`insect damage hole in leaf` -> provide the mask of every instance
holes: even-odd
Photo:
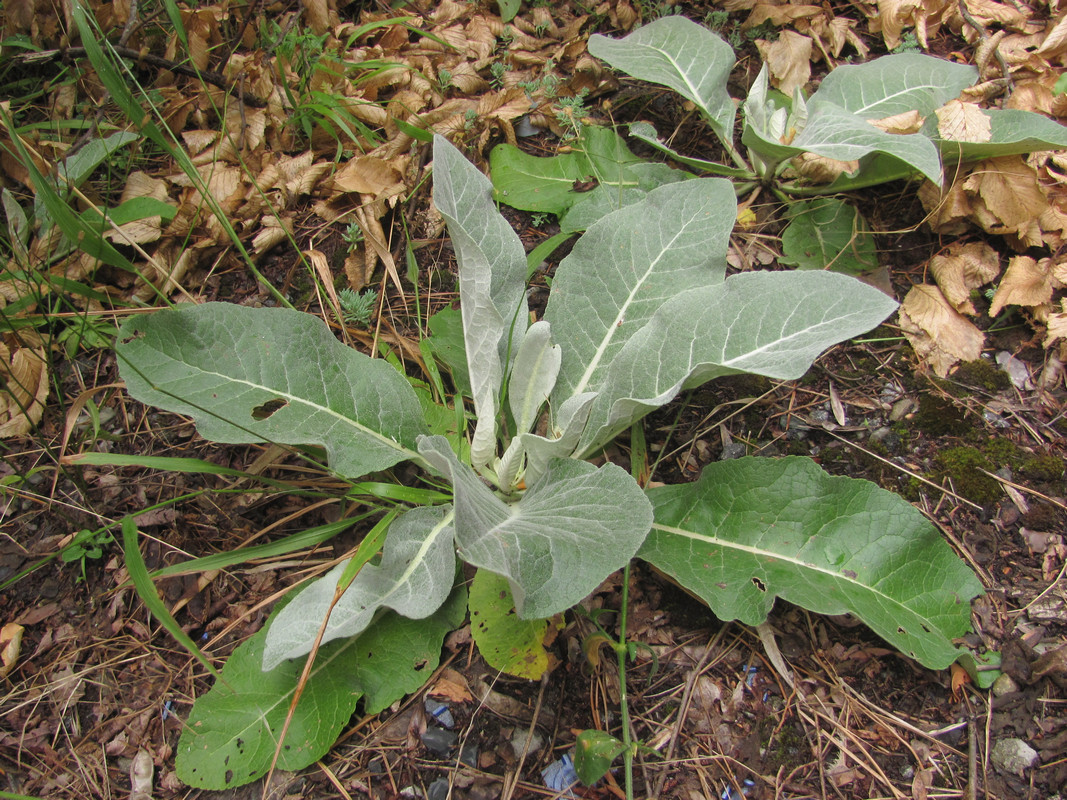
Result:
[[[252,418],[257,421],[261,421],[269,418],[275,413],[289,404],[288,401],[282,398],[277,398],[261,404],[253,408],[251,412]]]

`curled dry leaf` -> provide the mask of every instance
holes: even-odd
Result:
[[[1067,15],[1062,15],[1045,36],[1040,46],[1036,49],[1036,54],[1047,58],[1051,58],[1063,55],[1067,50]]]
[[[887,48],[891,50],[899,45],[905,28],[913,28],[917,39],[924,49],[928,48],[928,38],[936,33],[946,18],[955,9],[955,0],[880,0],[877,4],[877,14],[870,20],[869,28],[872,33],[881,32]]]
[[[938,121],[938,134],[945,139],[966,142],[988,142],[992,138],[990,117],[983,112],[976,104],[953,100],[935,111]]]
[[[1009,156],[982,161],[962,183],[962,188],[971,202],[971,218],[990,234],[1016,234],[1023,246],[1038,246],[1042,243],[1039,219],[1049,207],[1047,196],[1039,182],[1036,170],[1018,156]]]
[[[995,250],[985,242],[975,242],[963,243],[957,242],[950,246],[945,253],[935,255],[930,262],[930,269],[943,295],[956,310],[973,316],[976,312],[969,298],[972,291],[992,281],[1000,272],[999,257]]]
[[[45,348],[38,336],[24,330],[17,338],[11,333],[0,340],[0,386],[4,387],[0,392],[0,439],[23,435],[29,432],[42,418],[49,387],[48,374],[48,362]]]
[[[859,169],[859,161],[842,161],[818,155],[804,151],[793,159],[792,166],[800,177],[814,184],[821,184],[830,183],[842,174],[851,174]]]
[[[918,285],[912,287],[905,298],[899,311],[900,325],[919,358],[930,366],[938,376],[946,377],[951,367],[959,361],[974,361],[981,355],[984,338],[982,332],[955,309],[935,285]]]
[[[1051,269],[1051,259],[1036,260],[1028,256],[1017,256],[1010,259],[1008,267],[999,284],[991,304],[990,315],[995,317],[1006,305],[1014,305],[1031,307],[1046,304],[1051,300],[1053,291]]]
[[[1067,298],[1060,301],[1060,311],[1049,313],[1045,321],[1046,327],[1046,334],[1042,345],[1047,349],[1056,342],[1062,340],[1067,340]],[[1060,366],[1062,370],[1062,364]],[[1062,371],[1060,373],[1062,377]]]

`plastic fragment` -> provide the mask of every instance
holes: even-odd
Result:
[[[427,697],[424,702],[426,712],[432,717],[444,728],[451,730],[455,725],[455,721],[447,704],[439,702],[431,698]]]
[[[742,670],[746,673],[745,684],[750,688],[754,686],[754,682],[758,669],[757,665],[746,665],[742,664]]]
[[[720,796],[720,800],[743,800],[748,797],[755,785],[753,780],[749,779],[744,779],[742,783],[743,787],[743,792],[738,792],[736,788],[729,786],[725,789]]]
[[[573,796],[569,791],[570,787],[578,783],[579,779],[574,767],[573,760],[570,754],[565,754],[559,759],[553,762],[542,771],[542,777],[547,788],[555,792],[566,793],[567,798]]]

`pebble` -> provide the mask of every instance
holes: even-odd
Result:
[[[1002,771],[1023,777],[1023,773],[1037,763],[1039,757],[1038,753],[1023,740],[1015,738],[1006,738],[998,741],[994,747],[991,756],[994,767]]]
[[[1019,691],[1019,687],[1013,678],[1008,673],[1002,673],[994,682],[991,689],[994,696],[999,697]]]
[[[432,754],[442,757],[446,757],[450,756],[458,741],[458,736],[453,732],[433,727],[429,727],[421,736],[422,743]]]

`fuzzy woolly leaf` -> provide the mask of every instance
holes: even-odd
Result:
[[[976,82],[979,76],[977,68],[921,54],[903,53],[874,59],[864,64],[839,66],[829,73],[809,100],[809,104],[829,103],[866,120],[882,119],[910,111],[918,111],[921,117],[926,117]]]
[[[127,318],[121,327],[116,347],[121,375],[131,396],[145,403],[192,417],[204,438],[225,443],[274,442],[295,445],[320,445],[326,449],[331,468],[353,479],[417,456],[413,449],[415,437],[426,431],[419,402],[407,380],[384,360],[372,359],[340,343],[321,320],[309,314],[286,309],[250,308],[220,302],[185,306]]]
[[[764,621],[777,597],[824,615],[852,612],[899,650],[933,669],[944,669],[961,654],[951,640],[969,630],[970,600],[982,591],[978,581],[920,512],[903,499],[866,481],[830,476],[809,459],[793,457],[778,460],[749,458],[709,465],[696,483],[648,490],[655,509],[655,524],[639,554],[706,602],[717,617],[757,625]]]
[[[569,608],[591,593],[608,575],[625,565],[641,545],[651,523],[651,510],[642,490],[627,472],[610,463],[598,468],[587,462],[573,459],[551,459],[544,474],[514,503],[509,504],[492,492],[470,467],[458,461],[443,437],[423,437],[418,444],[425,459],[451,478],[455,492],[455,540],[463,560],[508,578],[519,615],[523,619],[546,618]]]
[[[322,639],[323,644],[338,638],[355,636],[368,627],[380,609],[390,607],[407,618],[421,619],[435,612],[451,591],[455,570],[453,543],[452,514],[448,507],[419,507],[406,512],[392,523],[383,547],[383,556],[380,565],[365,565],[334,606]],[[310,585],[277,615],[269,627],[263,653],[263,670],[269,671],[286,659],[296,658],[310,652],[322,621],[329,610],[338,582],[346,566],[344,562]]]
[[[491,460],[495,452],[498,399],[509,356],[522,340],[526,329],[528,313],[525,290],[526,257],[521,242],[506,220],[497,212],[492,196],[492,184],[457,149],[441,136],[436,136],[434,142],[435,179],[433,197],[436,206],[446,220],[459,265],[461,308],[468,368],[477,418],[477,422],[471,445],[471,457],[475,466],[482,466]]]
[[[942,157],[947,164],[1047,150],[1067,148],[1067,127],[1060,123],[1033,112],[1011,109],[981,109],[980,113],[988,118],[990,125],[989,140],[982,142],[953,141],[939,137],[937,120],[934,116],[927,119],[922,132],[930,137],[940,149]]]
[[[643,26],[622,39],[612,39],[599,35],[590,36],[588,47],[590,54],[638,79],[667,86],[697,105],[721,141],[729,141],[732,137],[735,108],[727,90],[727,80],[735,62],[734,52],[719,36],[700,25],[682,16],[667,16]]]

